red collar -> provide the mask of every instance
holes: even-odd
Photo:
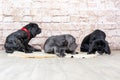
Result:
[[[24,27],[20,30],[22,30],[26,32],[28,36],[28,39],[30,39],[30,34],[29,30]]]

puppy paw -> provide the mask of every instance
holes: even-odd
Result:
[[[10,50],[6,50],[6,53],[9,53],[11,54],[15,51]]]
[[[95,54],[95,51],[89,51],[91,52],[87,52],[87,54]]]
[[[25,53],[32,53],[32,51],[30,49],[29,51],[25,51]]]
[[[105,53],[109,55],[112,53]]]
[[[39,49],[35,49],[34,52],[41,52],[43,50]]]
[[[88,56],[89,54],[93,54],[95,53],[87,52]]]
[[[56,55],[59,57],[65,57],[67,55],[58,53]]]

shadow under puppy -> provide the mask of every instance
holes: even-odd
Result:
[[[105,54],[111,54],[111,53],[108,43],[105,39],[106,38],[106,34],[102,31],[98,29],[96,30],[90,34],[85,37],[82,42],[80,49],[81,52],[88,52],[88,54],[95,54],[96,50],[99,54],[107,53]]]
[[[62,35],[52,36],[47,39],[44,45],[44,49],[45,53],[55,54],[60,57],[64,57],[65,55],[65,53],[75,54],[75,51],[77,47],[76,40],[72,35],[66,34],[67,35]]]
[[[27,53],[32,53],[34,51],[42,51],[40,49],[36,49],[31,46],[28,44],[30,40],[36,36],[37,34],[41,33],[41,30],[36,23],[30,23],[26,25],[21,29],[17,31],[12,33],[9,35],[8,36],[6,39],[4,46],[7,53],[13,53],[15,51],[21,51]]]

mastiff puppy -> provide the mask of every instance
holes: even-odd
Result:
[[[97,29],[98,30],[96,30],[90,34],[86,36],[83,40],[80,48],[81,52],[88,52],[88,54],[95,54],[96,50],[99,54],[107,53],[105,54],[111,54],[111,53],[108,43],[105,39],[106,38],[106,34],[102,31]]]
[[[26,25],[21,29],[17,31],[12,33],[13,34],[8,35],[8,37],[6,39],[4,46],[7,53],[13,53],[15,51],[21,51],[27,53],[32,53],[34,51],[41,51],[41,50],[33,48],[33,47],[28,44],[30,40],[36,36],[37,34],[41,33],[41,30],[36,23],[30,23]]]
[[[60,57],[64,57],[65,56],[65,52],[66,53],[74,54],[77,47],[76,40],[72,35],[67,34],[65,35],[52,36],[47,39],[44,45],[44,51],[47,53],[55,54]]]

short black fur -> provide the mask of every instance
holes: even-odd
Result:
[[[36,49],[31,46],[28,44],[30,40],[36,36],[37,34],[41,33],[41,29],[39,27],[36,23],[30,23],[26,25],[25,25],[24,29],[25,28],[29,31],[30,35],[30,38],[28,38],[28,34],[24,31],[20,29],[20,30],[17,31],[12,33],[9,35],[8,36],[6,39],[4,46],[7,53],[13,53],[15,51],[21,51],[27,53],[32,53],[34,51],[42,51],[40,49]]]
[[[95,54],[96,50],[99,54],[107,53],[105,54],[111,54],[111,51],[107,41],[104,39],[106,38],[106,34],[102,31],[98,29],[96,30],[90,34],[86,36],[83,40],[81,44],[80,51],[83,52],[88,52],[88,54]]]

